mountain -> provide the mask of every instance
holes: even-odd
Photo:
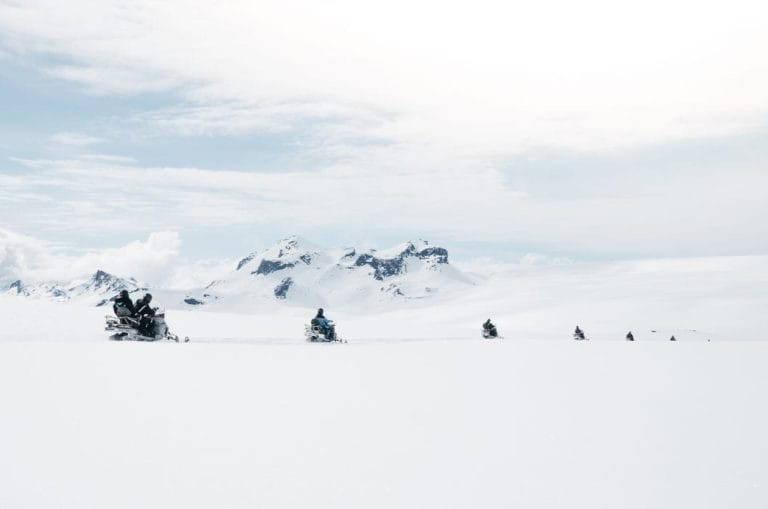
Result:
[[[263,251],[255,251],[240,260],[233,271],[222,279],[212,282],[199,296],[187,298],[187,303],[197,305],[217,302],[230,304],[238,300],[248,303],[256,301],[280,301],[299,305],[318,306],[333,304],[351,304],[365,302],[406,302],[445,294],[474,284],[472,279],[450,265],[447,250],[441,247],[434,247],[424,240],[407,242],[391,249],[380,251],[373,250],[359,251],[353,248],[324,249],[298,236],[292,236]]]
[[[341,306],[380,304],[394,306],[455,296],[476,282],[449,263],[448,251],[422,240],[406,242],[388,250],[359,250],[353,247],[325,249],[297,236],[292,236],[263,251],[255,251],[242,258],[232,270],[202,289],[176,290],[153,289],[157,302],[166,306],[215,307],[220,309],[250,311],[256,306],[285,304],[311,307],[332,305]],[[61,301],[81,301],[100,306],[108,304],[109,298],[127,289],[134,299],[147,288],[132,278],[119,277],[102,270],[98,270],[89,277],[69,282],[47,282],[31,284],[18,280],[10,284],[5,291],[10,294]]]
[[[99,269],[89,277],[72,281],[67,283],[49,282],[30,284],[25,284],[22,280],[17,280],[10,284],[5,293],[35,298],[45,298],[59,301],[80,300],[92,300],[96,306],[105,305],[111,297],[126,289],[132,294],[147,289],[140,286],[134,278],[122,278]]]

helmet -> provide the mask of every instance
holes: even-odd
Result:
[[[129,292],[126,290],[122,290],[120,293],[120,297],[124,298],[128,298],[129,296]]]
[[[146,295],[145,293],[144,300],[146,302],[150,302],[152,299],[152,295],[148,293]]]
[[[324,312],[323,308],[319,308],[317,312],[318,317],[319,316],[323,316]]]

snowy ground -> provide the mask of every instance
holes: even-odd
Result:
[[[0,296],[4,323],[0,331],[0,508],[418,507],[633,508],[763,508],[768,507],[768,348],[764,258],[742,258],[727,264],[646,264],[506,270],[458,301],[376,313],[329,310],[349,344],[305,344],[300,331],[314,310],[282,306],[254,310],[253,314],[168,310],[168,323],[175,332],[193,337],[190,344],[107,342],[102,327],[105,309]],[[506,340],[480,340],[479,323],[493,316]],[[576,322],[594,339],[588,343],[569,340]],[[622,341],[629,328],[635,333],[636,343]]]
[[[399,507],[765,508],[768,500],[768,370],[768,342],[590,342],[456,340],[440,342],[388,342],[340,345],[268,344],[23,343],[0,342],[0,485],[0,508]]]

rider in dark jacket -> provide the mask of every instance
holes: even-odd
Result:
[[[311,325],[318,328],[325,338],[331,340],[333,335],[333,331],[329,321],[324,315],[324,310],[321,308],[319,308],[315,317],[311,321]]]
[[[122,290],[119,295],[111,298],[110,300],[114,301],[113,308],[115,315],[119,317],[132,316],[135,314],[135,308],[127,290]]]
[[[153,336],[152,332],[153,318],[155,314],[155,309],[150,306],[152,295],[148,293],[142,298],[137,301],[135,307],[135,316],[139,318],[139,332],[147,336]]]
[[[321,308],[319,308],[315,317],[311,320],[311,325],[316,326],[320,325],[321,320],[324,321],[326,320],[324,316],[324,310]]]

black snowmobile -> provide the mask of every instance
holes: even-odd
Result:
[[[486,339],[499,338],[498,330],[494,324],[492,324],[490,319],[483,323],[482,328],[482,337]]]
[[[166,340],[178,342],[182,341],[178,335],[171,333],[165,321],[164,311],[155,308],[155,313],[151,321],[148,325],[142,326],[140,318],[136,317],[120,316],[119,318],[115,316],[106,316],[106,322],[105,331],[112,333],[109,337],[110,340],[123,341],[153,341]],[[189,337],[184,337],[183,342],[190,342]]]
[[[583,331],[577,326],[573,334],[573,339],[576,340],[583,341],[581,340],[586,340],[590,339],[586,337]]]

